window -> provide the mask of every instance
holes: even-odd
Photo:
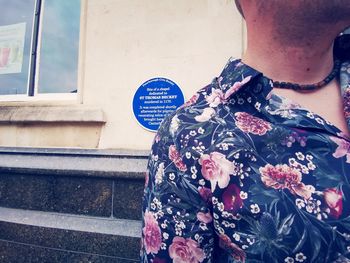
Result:
[[[58,95],[63,94],[68,98],[76,95],[77,89],[80,21],[81,0],[0,0],[1,7],[0,26],[0,100],[8,98],[12,99],[36,97],[51,95]]]

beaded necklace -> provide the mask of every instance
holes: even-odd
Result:
[[[294,91],[304,92],[313,91],[321,88],[325,86],[331,82],[339,73],[340,67],[341,64],[339,60],[335,60],[333,68],[329,75],[321,81],[313,84],[308,84],[302,85],[294,83],[288,82],[284,82],[274,81],[272,80],[274,89],[275,88],[288,89],[296,90]]]

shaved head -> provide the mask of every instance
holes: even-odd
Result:
[[[282,41],[285,40],[283,44],[290,45],[294,45],[296,41],[299,41],[309,37],[316,37],[321,31],[328,30],[336,35],[350,25],[350,0],[235,0],[238,9],[244,16],[247,22],[248,30],[250,25],[256,27],[260,27],[263,31],[264,27],[270,30],[269,33],[273,34],[275,38]]]
[[[336,23],[340,21],[350,21],[350,0],[235,0],[236,5],[238,10],[243,14],[246,12],[246,8],[250,9],[254,8],[261,15],[269,15],[282,14],[292,18],[296,16],[298,18],[307,19],[311,21],[326,23]]]

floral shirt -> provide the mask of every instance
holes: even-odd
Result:
[[[141,261],[155,263],[166,262],[187,263],[210,262],[288,262],[350,262],[350,141],[340,130],[327,120],[289,100],[273,93],[271,80],[239,60],[230,60],[220,76],[199,92],[163,122],[155,138],[149,161],[143,203],[143,217]],[[342,61],[340,81],[344,103],[344,115],[350,124],[350,62]]]

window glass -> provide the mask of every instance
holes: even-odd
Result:
[[[0,95],[17,94],[26,94],[28,87],[29,68],[32,39],[33,24],[35,5],[35,0],[0,0],[1,11],[0,22]]]
[[[39,66],[38,71],[39,75],[38,82],[38,93],[71,93],[76,92],[77,88],[79,39],[80,25],[80,0],[44,0],[42,12],[40,49]]]

